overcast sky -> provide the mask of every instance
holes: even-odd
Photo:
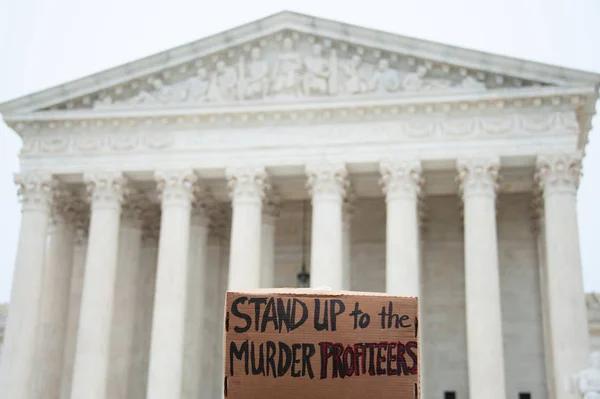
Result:
[[[506,0],[490,2],[481,0],[463,1],[389,0],[349,1],[297,0],[260,1],[108,0],[0,0],[0,102],[56,85],[201,38],[286,9],[396,33],[484,51],[600,73],[600,0]],[[0,303],[9,300],[20,221],[20,211],[12,178],[12,173],[18,170],[18,153],[21,143],[17,135],[0,121]],[[586,291],[600,291],[600,257],[598,231],[600,224],[600,138],[600,128],[596,127],[590,134],[578,204],[585,287]],[[600,116],[592,122],[600,126]]]

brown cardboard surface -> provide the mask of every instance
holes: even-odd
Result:
[[[278,289],[227,293],[225,314],[224,387],[226,399],[292,399],[297,398],[324,399],[382,398],[411,399],[419,398],[419,361],[418,298],[390,296],[386,294],[342,291],[316,291],[308,289]]]

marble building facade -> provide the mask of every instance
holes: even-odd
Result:
[[[590,347],[577,232],[576,196],[600,75],[446,46],[284,11],[223,33],[0,105],[4,119],[23,139],[20,172],[15,178],[24,207],[9,316],[0,370],[0,384],[11,398],[221,398],[223,301],[226,290],[296,286],[302,261],[307,255],[311,285],[421,297],[422,398],[435,399],[453,391],[458,398],[516,398],[528,392],[533,397],[568,399],[570,377],[585,367]]]

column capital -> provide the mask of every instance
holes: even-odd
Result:
[[[52,199],[53,190],[57,183],[57,181],[53,179],[51,173],[39,172],[28,172],[24,173],[18,173],[14,174],[14,182],[18,187],[18,194],[23,210],[43,210],[47,209]]]
[[[160,170],[155,172],[155,180],[157,184],[157,193],[163,207],[168,206],[190,206],[194,198],[193,195],[194,185],[198,180],[196,174],[191,170]]]
[[[582,160],[582,155],[579,151],[575,153],[552,154],[540,155],[536,161],[536,173],[535,178],[540,190],[546,195],[557,193],[568,193],[575,194],[578,188],[581,176]]]
[[[70,219],[74,227],[75,233],[75,245],[83,245],[87,243],[90,219],[90,212],[89,205],[82,197],[74,197],[71,203],[70,210]]]
[[[86,184],[87,191],[90,196],[92,207],[113,208],[120,207],[127,189],[127,179],[119,172],[94,172],[84,174],[84,180]]]
[[[280,204],[281,200],[279,195],[276,190],[272,189],[265,197],[263,201],[262,216],[263,223],[273,225],[279,216],[280,212]]]
[[[197,184],[195,184],[193,188],[193,199],[191,217],[191,224],[197,226],[203,226],[208,227],[210,223],[210,210],[214,203],[214,198],[208,189]]]
[[[346,195],[342,204],[342,226],[344,230],[350,229],[351,221],[354,215],[355,207],[356,195],[351,185],[350,187],[349,185]]]
[[[544,223],[544,207],[543,194],[541,190],[539,186],[534,186],[532,200],[530,204],[531,218],[532,225],[531,225],[533,233],[537,235],[541,233],[543,229]]]
[[[135,190],[130,192],[124,197],[121,218],[123,226],[135,228],[141,228],[143,224],[143,214],[148,205],[148,200],[142,192],[137,190]]]
[[[383,192],[386,197],[386,201],[402,198],[415,200],[421,194],[424,182],[422,175],[422,170],[420,160],[385,160],[380,163],[380,170],[381,176],[380,183]]]
[[[226,170],[226,174],[228,181],[228,186],[230,190],[230,196],[233,201],[260,205],[262,200],[265,196],[265,192],[269,189],[270,185],[266,171],[264,167],[245,166],[241,167],[230,168]]]
[[[322,163],[310,164],[306,166],[307,186],[310,194],[314,199],[315,197],[332,199],[336,200],[340,200],[344,198],[349,184],[347,171],[345,165],[341,163],[332,163],[324,162]]]
[[[55,231],[58,229],[65,228],[72,220],[74,216],[72,206],[74,199],[73,194],[60,183],[58,183],[53,187],[51,195],[52,197],[50,212],[49,228],[51,232]]]
[[[456,166],[458,174],[456,180],[459,186],[459,192],[463,199],[473,195],[480,195],[489,196],[495,198],[497,192],[500,166],[499,158],[495,157],[488,158],[478,158],[458,159]]]

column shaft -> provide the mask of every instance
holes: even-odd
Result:
[[[136,338],[134,334],[137,290],[139,279],[141,240],[141,214],[142,210],[140,200],[136,198],[128,198],[124,205],[119,236],[119,244],[115,288],[111,334],[108,386],[108,396],[112,399],[128,399],[129,374],[132,364],[132,346]]]
[[[422,183],[420,162],[416,161],[396,161],[394,162],[384,162],[379,166],[382,174],[381,184],[386,197],[387,210],[386,233],[386,292],[394,295],[411,296],[420,296],[420,244],[419,240],[420,234],[417,207],[417,199],[421,191]]]
[[[342,289],[347,290],[352,290],[352,275],[351,254],[352,250],[351,239],[351,222],[353,214],[353,205],[349,199],[347,198],[343,205],[342,218],[343,218],[342,225],[342,250],[343,278]]]
[[[261,270],[260,276],[261,280],[260,288],[273,288],[275,285],[275,224],[279,212],[277,204],[268,201],[264,206],[262,217],[261,238],[261,260],[260,264]]]
[[[35,358],[35,343],[40,301],[46,246],[50,196],[53,184],[50,175],[32,174],[15,175],[15,182],[19,187],[19,191],[22,201],[22,214],[13,281],[10,306],[0,368],[0,385],[3,395],[9,398],[25,398],[32,383],[31,378],[32,369]]]
[[[548,309],[552,368],[553,390],[556,399],[566,399],[571,398],[570,390],[571,376],[586,368],[589,351],[589,337],[587,327],[587,316],[584,295],[578,232],[576,202],[576,192],[581,171],[581,154],[566,155],[541,156],[537,161],[539,181],[544,194],[544,214],[546,261],[546,291],[548,302]]]
[[[74,245],[74,233],[71,221],[67,216],[69,212],[68,194],[61,190],[59,194],[55,196],[54,204],[53,221],[50,230],[48,248],[42,286],[42,298],[40,302],[40,316],[38,324],[36,348],[36,359],[34,369],[34,375],[35,381],[32,385],[32,398],[59,398],[62,368],[56,365],[63,365],[65,339],[66,340],[69,297]]]
[[[343,258],[342,247],[342,205],[347,185],[347,173],[343,165],[324,164],[308,165],[306,171],[308,179],[308,186],[311,192],[313,208],[313,214],[311,248],[310,287],[327,286],[335,290],[341,290],[344,284]]]
[[[69,399],[71,396],[71,389],[77,339],[83,284],[86,254],[87,252],[87,222],[85,225],[80,227],[75,230],[75,234],[69,295],[68,314],[61,380],[61,399]]]
[[[458,161],[459,180],[464,204],[465,255],[465,286],[469,380],[470,398],[506,399],[503,340],[499,272],[498,263],[495,199],[496,193],[496,183],[499,165],[497,160],[471,160]]]
[[[231,189],[232,205],[232,218],[229,277],[228,290],[241,291],[260,287],[261,269],[261,237],[262,199],[264,194],[266,174],[263,168],[241,168],[228,171],[229,184]]]
[[[156,177],[162,197],[162,211],[158,259],[156,289],[154,307],[147,399],[180,398],[182,385],[182,373],[184,344],[189,240],[192,193],[192,185],[196,178],[190,171],[178,172],[157,173]]]
[[[128,399],[146,399],[152,327],[152,317],[153,313],[157,263],[158,245],[160,222],[160,208],[149,209],[144,215],[144,229],[142,235],[142,244],[140,254],[140,265],[138,279],[134,332],[134,339],[132,347],[132,362],[129,378],[129,392]]]
[[[206,259],[207,253],[208,219],[205,210],[198,201],[193,210],[190,232],[190,243],[188,261],[188,275],[186,315],[186,329],[185,333],[182,399],[195,399],[203,396],[202,374],[198,371],[202,369],[202,356],[211,350],[205,345],[204,326],[204,283],[206,276]]]
[[[104,399],[106,395],[112,315],[117,262],[119,229],[122,195],[124,180],[119,173],[104,173],[85,176],[92,196],[90,229],[79,323],[71,397],[73,399]]]
[[[207,272],[203,291],[205,300],[204,332],[205,342],[207,353],[203,356],[202,373],[203,379],[202,380],[205,387],[205,397],[208,399],[215,399],[219,393],[222,382],[220,376],[222,371],[218,366],[219,355],[219,351],[222,334],[217,333],[221,324],[218,319],[219,315],[219,308],[224,300],[224,295],[221,299],[220,278],[220,274],[222,262],[221,252],[223,239],[213,231],[208,239],[206,264]]]

